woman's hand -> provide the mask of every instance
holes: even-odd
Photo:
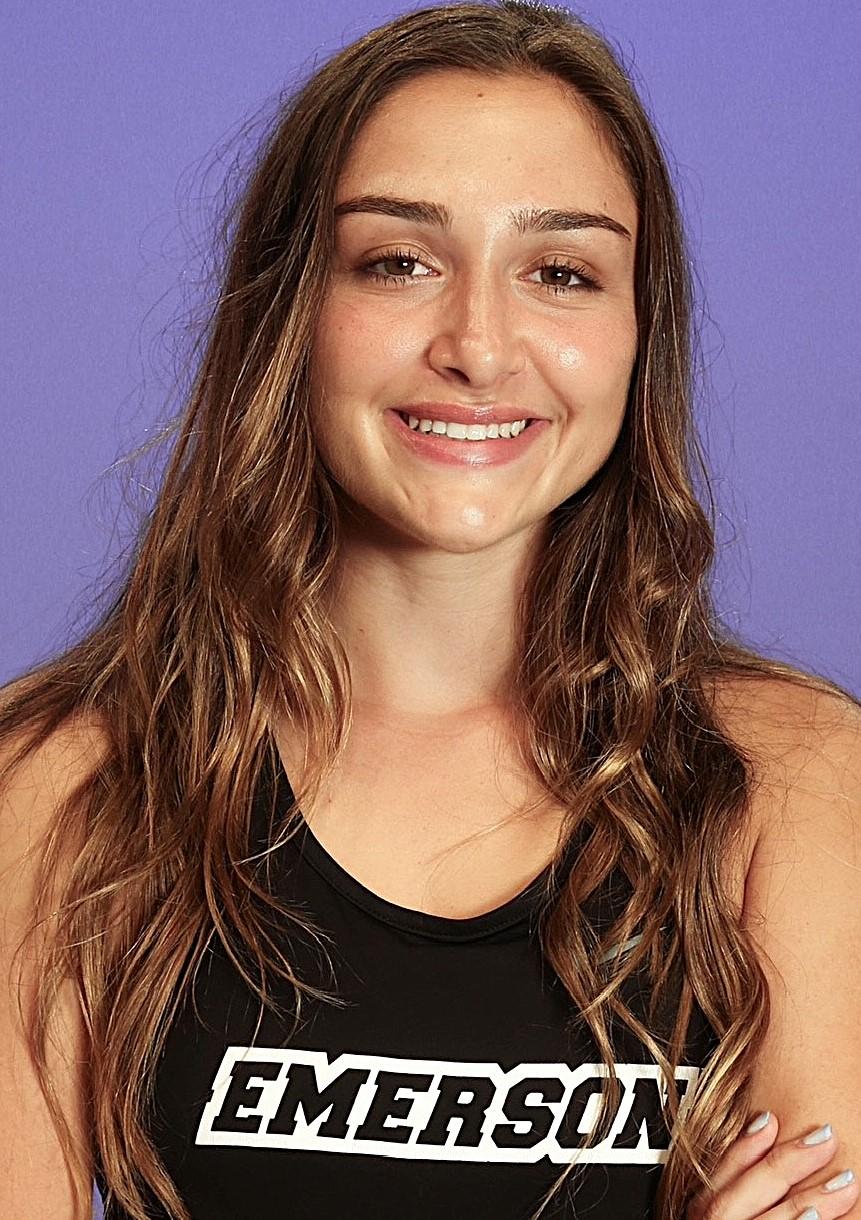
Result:
[[[725,1154],[714,1172],[715,1188],[712,1192],[702,1191],[693,1198],[686,1212],[686,1220],[827,1220],[846,1215],[861,1196],[861,1185],[851,1170],[835,1170],[833,1176],[821,1185],[794,1191],[793,1186],[827,1165],[836,1152],[836,1143],[829,1124],[798,1139],[777,1142],[779,1124],[775,1115],[768,1113],[767,1122],[760,1114],[758,1131],[756,1118]]]

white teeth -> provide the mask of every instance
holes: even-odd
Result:
[[[479,441],[488,439],[517,437],[527,426],[527,419],[509,423],[473,424],[467,425],[460,423],[425,419],[408,414],[407,419],[410,428],[421,432],[447,436],[452,439]]]

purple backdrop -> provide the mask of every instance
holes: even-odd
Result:
[[[124,540],[114,528],[121,484],[105,473],[119,457],[144,441],[167,412],[175,351],[185,342],[177,318],[194,297],[200,262],[191,245],[236,148],[216,159],[216,150],[279,91],[347,41],[413,5],[371,6],[361,0],[328,0],[321,10],[273,0],[100,3],[67,6],[33,0],[4,17],[2,78],[5,82],[3,290],[4,376],[0,564],[0,682],[58,649],[87,619],[87,592]],[[861,591],[858,464],[861,436],[857,351],[861,264],[857,231],[861,194],[857,163],[859,14],[851,0],[835,0],[824,9],[801,0],[727,0],[719,5],[662,0],[605,0],[576,7],[620,47],[671,154],[700,274],[710,401],[702,423],[720,510],[716,598],[725,620],[765,653],[798,661],[861,693],[861,661],[856,604]]]

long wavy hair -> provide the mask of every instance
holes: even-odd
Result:
[[[690,265],[680,212],[660,142],[626,71],[600,34],[563,7],[505,0],[429,7],[400,16],[336,53],[283,102],[226,221],[217,300],[202,332],[199,361],[160,489],[112,602],[82,641],[0,691],[0,740],[8,756],[0,780],[65,725],[97,725],[99,746],[81,781],[59,802],[39,850],[35,928],[41,928],[37,987],[21,1009],[33,1060],[69,1164],[83,1181],[91,1167],[63,1114],[45,1052],[60,982],[71,979],[89,1036],[88,1093],[93,1134],[112,1199],[143,1220],[147,1188],[179,1220],[191,1220],[146,1131],[154,1069],[168,1028],[212,938],[217,936],[262,1006],[273,1008],[272,974],[288,982],[296,1016],[307,998],[338,999],[296,974],[276,932],[314,930],[307,917],[271,892],[252,858],[251,809],[262,766],[274,758],[273,719],[286,714],[305,733],[311,762],[283,834],[292,833],[303,798],[317,791],[343,749],[351,717],[350,666],[326,613],[339,547],[337,491],[316,453],[310,411],[308,360],[330,268],[336,183],[356,133],[393,88],[423,73],[448,69],[557,78],[588,107],[626,176],[640,215],[634,282],[640,343],[619,442],[597,475],[552,514],[548,539],[521,594],[519,648],[511,688],[525,757],[546,790],[568,810],[553,870],[582,822],[590,828],[580,867],[568,871],[541,921],[541,948],[601,1050],[609,1085],[593,1135],[600,1139],[619,1099],[610,1026],[621,1020],[643,1041],[665,1074],[673,1139],[659,1185],[658,1216],[678,1218],[745,1120],[752,1067],[770,1016],[766,981],[721,869],[745,835],[757,759],[722,724],[714,684],[728,676],[778,679],[859,702],[835,683],[753,653],[717,621],[707,583],[715,552],[713,495],[692,420],[696,342]],[[645,968],[657,1005],[677,965],[684,982],[670,1038],[641,1023],[622,998],[624,979]],[[720,1041],[681,1110],[674,1076],[695,996]],[[632,883],[631,899],[606,936],[598,938],[581,911],[586,899],[620,865]],[[635,951],[601,967],[602,949],[641,932]],[[707,492],[708,515],[692,490],[696,467]]]

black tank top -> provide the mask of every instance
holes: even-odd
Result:
[[[607,1139],[577,1154],[595,1119],[605,1070],[585,1022],[572,1022],[572,1004],[539,950],[536,915],[545,874],[503,906],[473,918],[451,919],[402,908],[368,891],[328,854],[306,825],[274,855],[278,894],[305,911],[332,940],[327,944],[341,1005],[306,999],[304,1019],[296,1031],[266,1011],[254,1037],[259,1005],[215,936],[169,1036],[156,1071],[153,1138],[194,1220],[454,1220],[527,1220],[566,1165],[576,1159],[579,1166],[541,1219],[648,1220],[669,1141],[659,1104],[666,1091],[655,1060],[622,1022],[611,1026],[622,1099]],[[718,1039],[695,1004],[677,1080],[680,1096],[689,1096]],[[281,762],[262,770],[255,806],[256,842],[266,845],[273,784],[278,819],[293,801]],[[620,871],[590,900],[589,915],[599,930],[607,927],[630,888]],[[303,980],[334,989],[312,940],[290,938],[290,956]],[[645,994],[628,980],[621,993],[638,1017],[645,1022]],[[292,1012],[292,991],[285,985],[277,999]],[[115,1203],[105,1220],[128,1220]],[[576,836],[564,867],[576,867]],[[100,1163],[95,1180],[105,1194]],[[152,1217],[167,1215],[150,1202]]]

